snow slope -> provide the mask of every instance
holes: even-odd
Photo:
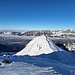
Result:
[[[22,62],[16,62],[12,64],[4,67],[0,68],[0,75],[56,75],[54,74],[55,70],[48,70],[53,68],[49,67],[40,67],[30,64]]]
[[[20,56],[27,55],[34,56],[43,54],[47,54],[57,51],[62,51],[62,49],[58,48],[53,42],[43,35],[41,36],[36,37],[31,41],[29,42],[25,48],[16,54],[14,54]]]
[[[15,62],[10,65],[10,64],[7,66],[3,66],[5,67],[0,68],[0,75],[7,75],[11,73],[11,75],[75,75],[75,52],[61,51],[55,51],[57,52],[53,52],[49,54],[44,54],[37,56],[27,56],[29,55],[25,56],[27,55],[23,56],[8,56],[10,57],[6,56],[0,56],[0,61],[4,59],[6,59],[10,61]],[[58,74],[55,74],[55,72],[58,72]],[[52,70],[51,68],[52,66]]]

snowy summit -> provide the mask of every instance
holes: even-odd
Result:
[[[25,55],[34,56],[43,54],[47,54],[57,51],[61,51],[63,49],[61,49],[55,45],[52,41],[47,38],[47,37],[43,35],[41,36],[36,37],[28,43],[24,49],[14,55],[22,56]]]

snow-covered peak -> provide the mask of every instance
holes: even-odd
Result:
[[[41,36],[35,37],[34,39],[27,44],[25,48],[16,54],[16,55],[20,56],[27,55],[34,56],[43,54],[47,54],[51,53],[55,51],[61,51],[61,49],[56,46],[53,42],[43,35]]]

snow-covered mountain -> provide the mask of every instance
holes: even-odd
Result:
[[[10,54],[8,55],[1,55],[0,58],[1,65],[0,66],[1,67],[0,70],[0,72],[1,70],[0,75],[6,75],[10,74],[15,75],[75,75],[75,52],[67,51],[63,50],[56,46],[53,42],[43,35],[41,36],[36,37],[31,41],[30,41],[24,49],[14,55],[15,54],[11,55]],[[5,59],[10,61],[10,63],[9,64],[5,64],[5,65],[2,64],[2,60],[4,60]],[[23,56],[24,55],[26,56]]]
[[[29,42],[25,48],[16,54],[16,55],[20,56],[27,55],[34,56],[43,54],[47,54],[57,51],[62,51],[62,49],[61,49],[55,45],[52,41],[47,38],[47,37],[43,35],[41,36],[35,37],[34,39]]]

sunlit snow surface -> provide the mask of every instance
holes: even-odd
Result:
[[[43,54],[47,54],[57,51],[64,51],[62,49],[58,47],[50,40],[45,36],[44,35],[36,37],[27,44],[26,47],[14,55],[20,56],[29,55],[30,56],[34,56]]]
[[[3,67],[0,67],[0,75],[54,75],[54,70],[48,70],[53,68],[49,67],[38,67],[31,64],[29,64],[22,62],[17,62],[15,63],[14,63],[7,65]]]

